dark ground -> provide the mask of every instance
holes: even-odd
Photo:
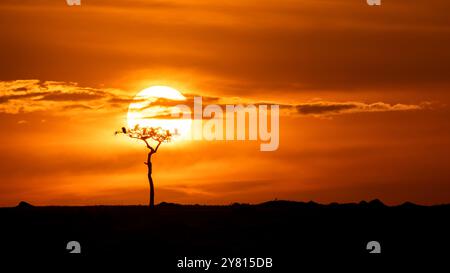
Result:
[[[124,263],[134,259],[148,265],[149,269],[167,269],[158,271],[190,271],[177,268],[177,259],[192,258],[212,259],[219,264],[214,266],[208,271],[236,271],[257,272],[300,269],[304,264],[320,259],[325,265],[328,260],[349,263],[357,260],[370,263],[423,260],[445,261],[450,258],[450,228],[449,219],[450,205],[425,207],[407,203],[400,206],[388,207],[377,200],[368,203],[320,205],[312,202],[307,203],[282,201],[272,201],[257,205],[206,206],[159,203],[153,210],[143,206],[38,207],[30,206],[24,203],[16,208],[0,208],[0,222],[1,258],[36,256],[44,258],[71,261],[75,259],[95,262]],[[219,267],[222,263],[221,257],[230,258],[269,257],[273,259],[273,268],[253,268],[226,270]],[[81,254],[69,254],[65,244],[73,239],[81,243]],[[381,254],[369,254],[365,244],[374,239],[381,244]]]

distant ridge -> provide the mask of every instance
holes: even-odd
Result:
[[[20,208],[33,208],[34,206],[29,203],[25,202],[26,201],[22,201],[15,207]]]
[[[378,208],[389,207],[378,199],[373,200],[368,202],[364,200],[358,203],[339,203],[335,202],[328,204],[320,204],[313,201],[305,202],[292,201],[280,200],[267,201],[257,205],[257,206],[270,207],[306,207],[310,208],[319,207],[354,207],[354,206],[374,208]]]
[[[234,208],[243,207],[289,208],[325,208],[352,207],[375,208],[401,207],[402,208],[430,207],[437,206],[449,206],[450,204],[420,205],[407,201],[399,205],[388,206],[378,199],[375,199],[368,202],[363,200],[358,203],[340,203],[334,202],[327,204],[323,204],[312,201],[305,202],[301,201],[279,200],[273,200],[255,204],[241,203],[237,202],[227,205],[192,204],[180,204],[168,202],[162,202],[156,205],[156,207],[165,208],[188,207],[236,207]],[[88,205],[84,206],[74,206],[77,207],[134,207],[136,206],[145,208],[147,206],[137,205]],[[20,201],[16,208],[34,208],[35,206],[25,201]],[[57,205],[59,206],[50,206],[53,207],[73,207],[69,206]]]
[[[421,205],[418,205],[411,202],[406,202],[400,205],[399,206],[399,207],[410,208],[421,207]]]

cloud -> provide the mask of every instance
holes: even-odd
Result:
[[[400,111],[419,110],[427,108],[430,104],[426,102],[422,103],[418,105],[414,104],[390,104],[382,102],[378,102],[369,104],[360,102],[343,102],[345,103],[323,101],[322,102],[304,103],[296,105],[295,108],[300,115],[326,116],[331,115],[345,114],[349,113],[370,112],[379,112]]]
[[[88,93],[81,93],[83,92],[77,93],[71,93],[55,92],[43,96],[40,100],[59,101],[70,101],[89,100],[93,100],[100,99],[104,97],[104,94]]]
[[[88,106],[80,104],[75,104],[73,105],[68,105],[63,107],[64,110],[83,109],[81,110],[91,110],[95,109],[95,108]]]
[[[34,93],[29,93],[8,95],[0,96],[0,103],[6,103],[10,101],[11,100],[16,100],[20,99],[33,98],[48,95],[46,94],[51,94],[48,92],[36,92]],[[26,90],[22,91],[25,92],[26,92]]]
[[[336,115],[369,112],[382,112],[405,111],[431,109],[431,103],[427,102],[423,102],[419,104],[391,104],[382,102],[370,103],[371,104],[360,102],[339,102],[321,101],[317,102],[296,104],[279,104],[280,114],[285,116],[292,115],[322,117],[328,117]],[[170,110],[159,110],[155,112],[145,118],[166,119],[177,119],[182,117],[173,116]],[[261,102],[255,103],[247,102],[242,105],[252,104],[258,107],[260,105],[272,105],[277,103],[271,102]],[[163,103],[164,106],[169,107],[174,107],[179,104],[186,104],[173,101],[171,102]],[[149,109],[151,108],[158,109],[160,106],[156,100],[155,104],[150,104],[142,109]],[[225,114],[227,104],[218,103],[218,105]],[[187,103],[186,105],[193,109],[193,103]],[[203,104],[204,106],[208,104]]]
[[[61,115],[84,111],[103,111],[107,112],[122,111],[132,102],[138,102],[125,91],[111,88],[99,88],[83,87],[71,82],[67,83],[63,82],[30,80],[20,80],[16,81],[0,81],[0,112],[11,114],[26,113],[41,111],[47,111]],[[307,102],[299,102],[290,104],[259,101],[242,97],[229,97],[205,96],[192,94],[184,94],[186,101],[178,101],[159,98],[147,104],[143,104],[139,111],[150,109],[157,110],[148,118],[171,118],[171,109],[177,105],[182,104],[194,109],[194,97],[201,96],[203,106],[214,104],[220,106],[225,112],[225,106],[240,104],[245,105],[252,104],[256,106],[276,104],[280,105],[280,115],[286,115],[297,114],[301,115],[324,116],[364,112],[381,112],[418,110],[429,108],[430,103],[425,102],[418,104],[391,104],[384,102],[367,103],[354,101],[346,102],[319,101]]]
[[[87,87],[80,87],[77,83],[69,82],[44,81],[34,80],[17,80],[15,81],[0,81],[0,112],[10,114],[27,113],[39,111],[50,111],[61,114],[70,114],[72,109],[73,111],[90,110],[97,110],[102,109],[109,111],[116,109],[122,109],[123,106],[133,99],[125,91],[116,89],[108,88],[103,89]]]

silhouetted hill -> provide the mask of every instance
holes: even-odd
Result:
[[[154,268],[177,270],[177,260],[184,257],[211,258],[220,261],[220,257],[271,257],[275,267],[265,270],[271,272],[277,269],[293,269],[300,261],[305,262],[315,258],[326,259],[341,258],[349,263],[353,259],[368,260],[422,257],[449,255],[450,227],[448,220],[450,205],[420,206],[408,203],[397,206],[387,206],[378,200],[366,202],[343,204],[332,203],[327,205],[310,202],[299,202],[276,200],[254,205],[234,203],[228,206],[182,205],[162,202],[153,209],[144,206],[103,206],[67,207],[57,206],[41,207],[22,202],[15,208],[0,208],[0,236],[2,257],[34,255],[72,259],[76,254],[67,254],[66,245],[69,241],[78,241],[81,245],[81,257],[91,258],[97,261],[108,260],[121,261],[143,257]],[[378,241],[381,245],[382,254],[369,254],[366,246],[369,241]]]
[[[24,201],[21,201],[17,206],[17,208],[21,208],[24,209],[22,208],[28,209],[26,208],[30,208],[34,207],[30,204]]]

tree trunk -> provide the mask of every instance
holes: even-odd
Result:
[[[154,206],[154,185],[153,180],[150,172],[148,175],[148,177],[150,188],[150,196],[149,207],[153,208]]]
[[[152,153],[151,151],[148,155],[147,164],[146,164],[148,168],[148,177],[150,189],[149,203],[149,207],[152,208],[154,207],[154,185],[152,177],[152,168],[151,157]]]

